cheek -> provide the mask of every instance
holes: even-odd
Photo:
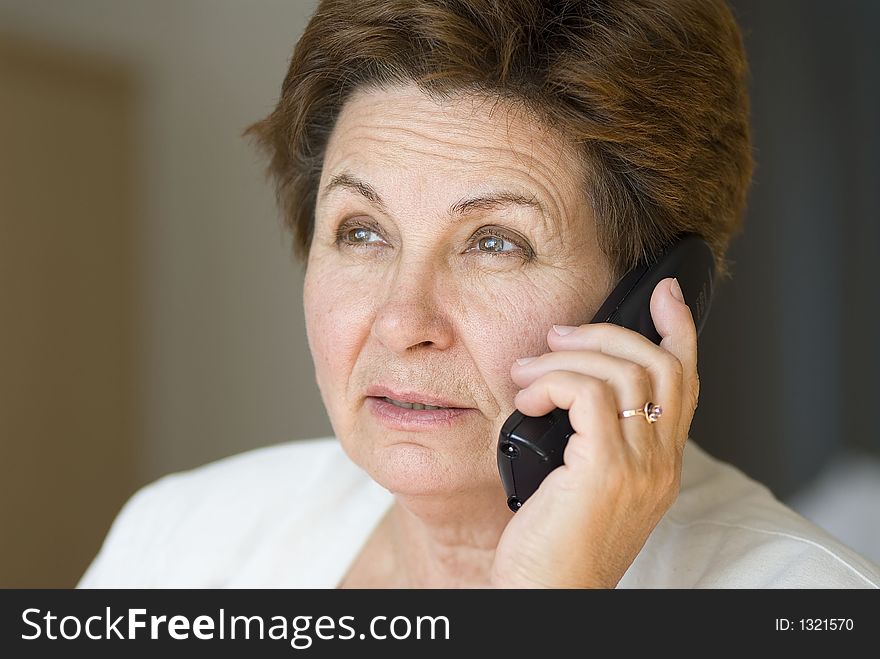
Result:
[[[369,298],[353,287],[350,277],[338,269],[310,265],[306,272],[303,296],[304,312],[308,344],[314,361],[317,384],[329,406],[340,399],[339,389],[343,389],[355,362],[364,331],[369,331],[367,321]],[[332,391],[334,395],[326,395]]]
[[[462,333],[469,338],[472,356],[503,412],[512,412],[513,398],[519,389],[510,376],[511,365],[518,358],[539,355],[550,351],[545,338],[553,324],[564,324],[572,313],[576,314],[581,305],[578,300],[565,299],[531,283],[516,283],[505,282],[494,286],[470,287],[466,303],[459,318]]]

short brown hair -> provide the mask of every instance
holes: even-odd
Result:
[[[724,0],[322,0],[295,48],[277,105],[270,115],[245,130],[268,154],[278,200],[286,224],[294,231],[294,252],[306,260],[314,228],[314,211],[326,144],[343,104],[355,89],[415,81],[424,92],[442,98],[458,93],[480,94],[523,105],[581,149],[589,176],[583,189],[596,217],[600,246],[618,277],[642,258],[656,256],[677,234],[687,231],[702,235],[714,249],[720,276],[729,272],[724,255],[731,238],[741,227],[752,169],[746,60],[739,29]]]

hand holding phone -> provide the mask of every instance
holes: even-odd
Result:
[[[662,341],[651,319],[650,302],[654,289],[661,280],[668,277],[677,277],[699,334],[705,322],[712,299],[715,264],[712,250],[705,241],[693,234],[684,234],[656,262],[640,264],[624,276],[593,317],[591,323],[610,322],[638,332],[658,345]],[[558,408],[541,417],[529,417],[516,410],[502,426],[497,445],[497,461],[509,508],[516,512],[537,489],[548,474],[563,464],[563,452],[573,431],[566,410]]]
[[[699,395],[697,368],[697,334],[706,317],[713,273],[711,251],[700,239],[684,237],[654,263],[643,264],[623,278],[593,319],[598,325],[585,323],[563,332],[550,330],[546,338],[549,351],[524,364],[511,365],[511,376],[518,386],[517,409],[499,435],[497,460],[514,514],[507,522],[496,547],[489,578],[494,588],[614,588],[646,543],[650,534],[676,500],[680,486],[682,457]],[[663,407],[663,415],[653,424],[642,417],[620,418],[621,410],[642,407],[647,400]],[[677,289],[670,277],[678,277],[682,294]]]

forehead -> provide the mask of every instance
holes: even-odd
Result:
[[[557,132],[547,127],[525,109],[500,100],[469,94],[441,100],[430,97],[415,85],[359,90],[344,105],[327,146],[321,185],[339,169],[344,167],[372,174],[406,174],[450,185],[456,182],[471,185],[518,184],[556,203],[560,202],[568,187],[579,190],[583,180],[583,165],[575,149]]]

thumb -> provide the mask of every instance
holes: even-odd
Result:
[[[686,377],[696,369],[696,329],[690,309],[687,305],[676,279],[667,278],[660,281],[654,289],[650,303],[650,308],[653,322],[662,340],[660,346],[673,354],[681,361]]]

